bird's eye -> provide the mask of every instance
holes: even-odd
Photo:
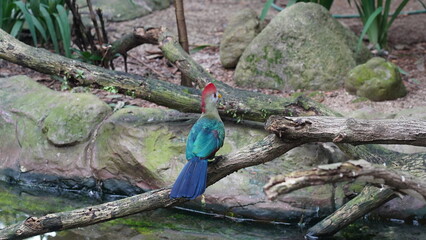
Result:
[[[214,94],[214,98],[218,97],[217,96],[215,92]]]

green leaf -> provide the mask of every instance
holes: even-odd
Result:
[[[401,2],[398,7],[395,11],[390,20],[388,24],[387,23],[387,28],[389,28],[392,24],[395,19],[399,14],[408,2],[408,0],[405,0]],[[389,1],[391,0],[387,0]]]
[[[25,20],[27,23],[32,37],[34,46],[37,46],[38,40],[37,42],[37,37],[35,29],[33,19],[32,21],[32,16],[28,11],[24,3],[20,1],[15,1],[14,4],[20,9],[24,16]]]
[[[64,49],[65,53],[65,56],[70,57],[71,55],[71,36],[70,27],[68,19],[68,15],[65,9],[62,5],[57,5],[56,8],[58,12],[58,14],[55,13],[54,15],[59,26]]]
[[[35,16],[31,16],[31,18],[33,22],[35,27],[42,36],[44,40],[47,40],[46,31],[45,29],[40,22]]]
[[[204,44],[204,45],[200,45],[195,47],[190,50],[190,54],[193,54],[207,47],[210,47],[214,45]]]
[[[3,8],[6,8],[6,4],[4,7],[3,4],[0,4],[0,29],[3,29],[3,20],[4,22],[3,15],[3,10],[4,12]],[[7,2],[6,3],[7,5]]]
[[[365,35],[371,26],[378,14],[380,14],[382,10],[382,7],[379,7],[370,15],[367,21],[364,25],[364,27],[360,36],[358,40],[357,49],[356,51],[359,52],[360,49],[362,44],[362,40]],[[371,38],[370,41],[372,41]]]
[[[321,0],[318,2],[328,10],[330,10],[331,7],[334,1],[332,0]]]
[[[40,10],[40,0],[30,0],[30,4],[29,5],[32,12],[33,16],[38,17],[41,15]]]
[[[92,54],[89,58],[89,60],[94,61],[101,61],[102,59],[102,57],[96,54]]]
[[[40,11],[46,23],[49,33],[52,42],[55,50],[58,54],[60,53],[57,35],[56,36],[56,31],[53,22],[49,13],[46,9],[48,7],[45,5],[40,5]]]
[[[12,28],[10,32],[10,35],[16,38],[19,34],[22,28],[24,22],[23,20],[20,20],[16,21]]]
[[[274,0],[267,0],[263,7],[261,14],[259,18],[262,23],[264,21],[269,10]]]
[[[409,73],[402,69],[403,68],[397,67],[398,71],[402,74],[407,76],[408,74],[409,76]]]

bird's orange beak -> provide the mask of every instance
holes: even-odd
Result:
[[[218,94],[218,98],[222,98],[222,96],[219,92]]]

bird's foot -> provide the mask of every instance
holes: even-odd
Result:
[[[224,159],[225,158],[221,155],[217,156],[216,156],[212,159],[208,160],[208,163],[211,164],[215,164]]]

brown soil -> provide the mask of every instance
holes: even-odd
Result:
[[[399,16],[395,21],[389,33],[390,49],[388,59],[396,64],[409,74],[403,76],[403,81],[409,92],[407,96],[393,101],[376,102],[366,101],[356,101],[358,97],[350,95],[343,89],[327,92],[316,92],[314,99],[341,113],[350,113],[358,109],[368,109],[375,112],[394,113],[404,109],[425,105],[426,101],[426,14]],[[192,54],[193,58],[213,75],[217,79],[235,87],[232,77],[234,71],[225,69],[221,66],[219,59],[219,43],[229,17],[242,8],[251,7],[260,13],[265,1],[205,0],[207,1],[185,0],[185,13],[191,48],[202,45],[209,45],[200,51]],[[156,75],[160,79],[178,84],[180,80],[180,74],[176,68],[167,64],[166,60],[156,53],[160,50],[156,46],[144,45],[130,51],[128,61],[129,72],[143,75],[150,74]],[[174,7],[165,10],[156,12],[150,15],[130,21],[115,23],[111,22],[107,24],[110,40],[114,40],[131,31],[136,26],[164,26],[176,33]],[[22,74],[29,75],[37,81],[49,87],[59,91],[61,87],[61,83],[51,80],[49,76],[0,60],[0,77]],[[102,89],[91,89],[92,92],[108,103],[114,104],[121,101],[128,105],[155,107],[156,105],[143,100],[108,92]],[[335,1],[330,13],[344,15],[357,13],[355,8],[348,5],[347,1]],[[359,19],[352,18],[339,20],[359,35],[362,25]],[[416,1],[410,1],[404,11],[422,10],[422,6]],[[286,92],[251,89],[257,91],[284,96],[292,95],[292,92]],[[114,61],[117,70],[124,71],[123,60],[119,58]],[[270,19],[279,12],[271,9],[267,15]],[[278,5],[283,6],[286,1],[276,1]]]

